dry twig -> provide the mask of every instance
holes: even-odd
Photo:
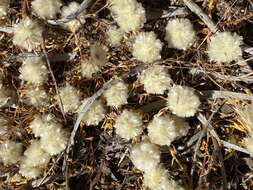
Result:
[[[46,21],[50,24],[55,25],[61,25],[65,23],[69,22],[74,19],[78,17],[88,6],[91,1],[92,0],[83,0],[83,1],[80,6],[79,9],[75,10],[77,11],[63,18],[56,20],[50,20]]]

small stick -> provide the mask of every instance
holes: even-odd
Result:
[[[194,13],[198,16],[200,17],[200,18],[207,26],[211,31],[211,32],[215,33],[218,30],[214,22],[208,17],[206,13],[204,13],[200,7],[195,3],[191,0],[183,0],[184,4]]]
[[[216,98],[232,99],[249,100],[253,101],[253,97],[252,95],[248,95],[243,93],[238,93],[229,91],[221,90],[222,91],[216,90],[209,90],[205,91],[201,91],[200,93],[200,96],[203,96],[205,98],[218,99]]]
[[[0,32],[2,32],[10,34],[14,33],[14,29],[11,27],[0,27]]]
[[[92,0],[83,0],[83,1],[78,9],[73,13],[63,18],[55,20],[47,20],[48,23],[54,25],[61,25],[65,23],[69,22],[73,20],[81,14],[88,6],[91,1]]]
[[[57,96],[59,97],[60,103],[60,109],[63,116],[65,122],[66,122],[66,118],[64,112],[62,100],[60,96],[59,91],[56,80],[51,67],[48,55],[47,54],[45,47],[45,45],[43,42],[43,48],[42,46],[44,56],[47,63],[48,68],[51,76],[54,83],[55,88]]]

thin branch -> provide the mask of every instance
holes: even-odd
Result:
[[[0,27],[0,32],[2,32],[10,34],[14,33],[14,31],[12,27]]]
[[[229,91],[217,90],[206,90],[208,91],[203,91],[199,92],[199,96],[204,99],[215,99],[219,98],[230,99],[234,99],[247,100],[251,101],[253,100],[253,96],[252,95],[248,95],[243,93],[238,93]]]
[[[197,75],[208,74],[216,78],[223,80],[232,81],[236,81],[248,83],[253,83],[253,74],[252,76],[253,72],[252,74],[246,74],[238,76],[227,75],[221,74],[217,72],[212,72],[206,71],[202,69],[196,68],[194,68],[190,70],[190,73],[193,75]]]
[[[203,12],[201,8],[194,2],[191,0],[183,0],[184,4],[194,13],[198,16],[200,17],[200,18],[207,26],[211,31],[211,32],[215,33],[218,30],[215,23],[209,18],[207,14]]]
[[[46,21],[50,24],[55,25],[61,25],[63,24],[71,21],[78,17],[88,6],[91,1],[92,0],[83,0],[83,1],[78,9],[73,13],[63,18],[56,20],[50,20]]]
[[[59,91],[56,80],[51,67],[48,55],[45,48],[45,44],[43,44],[43,48],[42,46],[44,56],[49,70],[51,76],[55,87],[56,93],[60,101],[60,105],[59,106],[65,122],[66,122],[66,118],[64,112],[62,100],[60,96]]]

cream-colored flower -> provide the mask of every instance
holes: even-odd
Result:
[[[28,165],[31,167],[33,167],[45,165],[49,162],[50,158],[50,155],[42,149],[41,144],[42,143],[38,140],[32,140],[31,143],[27,149],[25,150],[24,155],[23,161]],[[50,142],[47,143],[50,144]]]
[[[35,22],[30,19],[29,17],[25,17],[24,19],[20,20],[20,22],[16,25],[14,27],[14,31],[13,44],[19,46],[28,50],[29,51],[31,51],[37,48],[43,43],[42,30],[40,26]]]
[[[59,11],[60,13],[60,8],[62,5],[62,4],[61,0],[35,0],[31,3],[33,10],[34,10],[36,14],[45,19],[49,18],[50,19],[55,18],[56,15]]]
[[[110,27],[108,31],[107,30],[108,39],[109,43],[113,46],[120,46],[121,43],[120,43],[123,37],[124,33],[121,29],[114,27]]]
[[[77,17],[78,18],[64,24],[64,28],[65,28],[72,32],[76,32],[79,28],[80,30],[81,25],[85,23],[85,12],[87,11],[84,11]],[[68,4],[68,5],[63,7],[62,9],[62,13],[61,14],[62,18],[66,17],[74,13],[80,8],[80,4],[74,1],[73,1]]]
[[[7,141],[0,145],[0,159],[5,165],[14,164],[15,164],[20,160],[23,148],[22,144],[12,141]]]
[[[176,139],[186,135],[189,129],[189,125],[182,119],[178,117],[169,115],[164,115],[159,117],[155,116],[153,119],[148,125],[148,135],[150,139],[151,142],[160,145],[170,145],[172,141]]]
[[[48,99],[49,99],[47,94],[44,89],[38,87],[34,88],[36,87],[30,87],[29,89],[28,87],[26,94],[25,92],[24,102],[29,105],[31,105],[35,107],[44,106],[48,105]]]
[[[166,170],[163,166],[160,165],[147,172],[144,172],[143,179],[143,185],[151,189],[152,190],[166,190],[171,186],[166,186],[164,185],[169,184],[169,177]]]
[[[78,109],[81,103],[80,99],[79,98],[79,93],[77,89],[69,84],[65,84],[67,85],[59,89],[59,95],[56,95],[55,97],[57,100],[59,106],[61,106],[61,102],[62,103],[63,109],[63,111],[67,113],[68,112],[73,112],[71,113],[77,112]]]
[[[175,85],[175,86],[171,88],[168,94],[167,103],[168,108],[172,111],[172,113],[180,117],[189,117],[194,116],[197,111],[200,104],[200,101],[198,97],[195,93],[193,88],[185,86]]]
[[[82,119],[83,122],[87,125],[98,125],[100,121],[101,122],[105,117],[105,110],[102,103],[100,102],[102,101],[96,100],[94,102],[88,111],[87,111]],[[83,100],[86,101],[88,100]],[[81,111],[80,109],[79,111]]]
[[[157,146],[147,141],[143,141],[143,142],[134,145],[131,151],[130,157],[135,167],[143,171],[148,172],[153,169],[157,167],[160,161],[160,152]]]
[[[63,129],[61,124],[54,122],[56,123],[52,123],[49,127],[48,125],[48,131],[42,135],[41,140],[41,147],[44,151],[48,153],[52,156],[60,153],[66,148],[68,140],[69,134]]]
[[[27,178],[35,178],[39,177],[42,173],[43,170],[42,167],[33,167],[26,163],[24,162],[26,161],[21,161],[19,171],[19,173],[23,176]]]
[[[95,64],[87,60],[83,60],[81,63],[81,72],[82,76],[88,78],[92,78],[93,74],[95,74],[100,71],[99,65],[98,67],[96,64]]]
[[[209,58],[211,61],[222,62],[228,63],[235,60],[235,61],[239,60],[242,56],[242,48],[239,46],[241,46],[243,42],[243,38],[235,33],[225,32],[221,32],[216,34],[211,38],[211,42],[208,45],[208,50],[207,50]]]
[[[158,94],[163,94],[171,85],[172,81],[169,74],[168,73],[166,68],[162,66],[158,65],[154,65],[143,71],[139,77],[140,83],[144,84],[144,88],[147,93]]]
[[[22,65],[19,69],[20,75],[19,77],[20,79],[32,84],[39,85],[47,81],[48,73],[47,67],[46,66],[43,60],[39,57],[29,57],[24,60]]]
[[[49,128],[51,128],[48,126],[54,125],[54,121],[55,119],[53,115],[49,114],[42,115],[38,114],[36,115],[35,115],[33,120],[30,124],[29,126],[32,130],[35,136],[36,137],[40,137],[44,135],[42,134],[48,133]]]
[[[112,106],[118,107],[122,105],[127,103],[128,93],[128,88],[126,84],[120,81],[120,82],[117,83],[113,85],[108,89],[104,92],[104,96],[107,102],[107,105]]]
[[[166,34],[165,39],[168,43],[168,46],[173,48],[185,50],[190,47],[193,43],[195,39],[195,32],[191,23],[188,19],[181,18],[181,19],[176,18],[176,19],[169,20],[166,26]]]
[[[142,123],[143,125],[141,114],[126,110],[122,110],[124,111],[118,117],[115,122],[114,127],[116,131],[116,135],[117,134],[121,137],[126,139],[129,140],[141,134],[143,130],[142,127]]]
[[[160,59],[161,57],[160,53],[162,49],[162,43],[158,38],[157,40],[156,36],[154,32],[141,32],[141,33],[137,35],[133,45],[133,55],[136,59],[145,63],[151,63],[155,61]]]
[[[122,30],[126,32],[138,30],[143,27],[143,26],[146,21],[145,9],[143,7],[141,3],[139,3],[135,0],[120,0],[122,1],[114,0],[110,0],[110,9],[116,22],[117,22],[121,29]]]

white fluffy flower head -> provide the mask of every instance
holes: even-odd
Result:
[[[47,133],[44,133],[41,138],[41,147],[44,151],[48,153],[52,156],[58,154],[63,151],[66,147],[67,146],[68,138],[69,134],[63,129],[62,128],[61,124],[55,122],[48,126],[48,129]]]
[[[85,13],[87,11],[83,11],[78,17],[78,19],[75,19],[71,21],[64,24],[64,27],[70,31],[72,32],[76,32],[81,26],[85,21],[85,17],[84,19]],[[73,1],[68,4],[68,5],[63,7],[62,10],[61,16],[64,17],[66,17],[75,12],[80,8],[80,4],[74,1]]]
[[[45,106],[48,104],[48,96],[44,89],[42,89],[38,87],[34,88],[34,87],[32,88],[28,88],[28,89],[25,95],[24,100],[24,101],[26,104],[34,106],[34,107]]]
[[[93,74],[94,74],[100,71],[100,69],[97,65],[93,63],[88,61],[89,60],[83,60],[81,63],[81,72],[82,76],[88,78],[92,78]]]
[[[143,171],[147,172],[157,167],[160,161],[160,152],[157,146],[147,141],[144,141],[140,143],[133,146],[130,157],[135,167]]]
[[[142,124],[143,124],[141,115],[138,113],[133,112],[128,110],[123,110],[123,111],[121,114],[116,120],[114,127],[116,130],[116,134],[117,134],[121,137],[126,139],[129,140],[141,134],[143,129],[142,128]]]
[[[54,122],[54,116],[50,114],[48,114],[42,115],[39,114],[35,115],[33,120],[30,124],[29,126],[32,130],[35,136],[36,137],[40,137],[44,135],[42,134],[46,134],[50,127],[48,126],[51,126]]]
[[[156,94],[163,94],[165,90],[167,90],[170,86],[172,81],[169,74],[168,73],[166,68],[162,66],[158,65],[154,65],[143,71],[139,77],[140,83],[144,84],[144,88],[147,93]]]
[[[77,89],[69,84],[66,84],[66,86],[59,89],[59,93],[60,97],[57,95],[55,97],[57,100],[59,106],[61,106],[61,102],[62,100],[62,103],[64,112],[75,112],[77,111],[79,107],[81,102],[80,103],[79,97],[79,93]],[[61,101],[60,102],[60,99],[61,97]]]
[[[102,103],[100,102],[102,101],[96,100],[94,102],[88,111],[87,111],[82,119],[83,122],[87,125],[98,125],[100,121],[101,122],[105,117],[105,110]],[[88,100],[83,100],[86,101]],[[80,109],[79,111],[81,111]]]
[[[23,161],[28,165],[31,167],[33,167],[45,165],[49,162],[50,158],[50,155],[44,151],[41,147],[41,142],[37,140],[32,140],[30,146],[25,150],[24,155]]]
[[[20,164],[19,173],[23,176],[27,178],[35,178],[39,177],[42,173],[43,170],[42,167],[33,167],[26,163],[24,159],[24,161],[22,160]]]
[[[209,58],[211,61],[222,62],[228,63],[234,60],[239,60],[242,56],[242,48],[239,46],[242,45],[242,37],[238,35],[235,33],[233,34],[229,32],[220,32],[213,36],[208,46],[208,54]]]
[[[68,132],[63,129],[61,124],[56,121],[54,116],[50,114],[46,114],[48,115],[36,115],[34,116],[34,120],[31,122],[29,126],[32,130],[36,137],[40,137],[41,138],[40,145],[42,149],[46,152],[51,155],[55,155],[59,153],[65,149],[68,141],[68,136],[69,136]]]
[[[107,32],[108,39],[109,43],[113,46],[119,46],[124,34],[124,32],[122,30],[115,27],[110,27],[108,31]]]
[[[30,19],[31,18],[27,17],[23,19],[14,27],[14,31],[13,44],[19,46],[28,50],[29,51],[33,51],[31,50],[35,49],[41,45],[43,41],[42,32],[42,30],[38,24]]]
[[[110,8],[112,13],[115,20],[123,31],[127,32],[132,31],[138,30],[143,27],[143,26],[146,21],[145,9],[142,7],[141,3],[139,3],[135,0],[120,0],[122,1],[116,0],[112,0],[110,1],[111,5]]]
[[[188,19],[179,19],[175,18],[177,19],[169,20],[166,26],[166,35],[165,40],[168,42],[168,46],[173,48],[185,50],[190,47],[193,43],[195,38],[195,32],[191,23]]]
[[[19,70],[20,74],[19,78],[29,83],[39,85],[47,81],[48,71],[46,66],[42,59],[39,57],[29,57],[24,60],[22,65]]]
[[[5,165],[14,164],[18,162],[20,160],[23,148],[22,144],[13,141],[9,141],[0,145],[0,159]]]
[[[175,116],[165,115],[159,117],[155,116],[152,121],[148,124],[148,135],[150,139],[151,142],[160,145],[170,145],[172,141],[176,140],[175,139],[186,135],[189,129],[189,125],[182,119]]]
[[[60,0],[33,0],[31,4],[33,9],[36,13],[37,14],[42,18],[47,19],[45,18],[50,18],[50,19],[54,18],[59,11],[62,4]]]
[[[138,34],[133,45],[133,55],[136,59],[145,63],[151,63],[155,61],[160,59],[161,57],[160,53],[162,49],[162,43],[158,38],[157,40],[156,36],[154,32],[143,32],[139,34]]]
[[[169,177],[166,170],[163,166],[160,165],[155,168],[147,172],[144,172],[143,179],[143,185],[151,189],[152,190],[167,190],[168,186],[166,186],[169,182]]]
[[[126,84],[120,81],[120,82],[117,83],[113,85],[108,89],[104,92],[104,96],[107,102],[107,105],[112,106],[118,107],[122,105],[127,103],[128,93],[128,88]]]
[[[1,0],[0,5],[0,18],[3,17],[5,17],[7,14],[10,1],[11,0]]]
[[[200,104],[200,101],[198,97],[195,93],[193,88],[185,86],[175,85],[175,86],[171,88],[168,94],[167,103],[168,108],[172,111],[172,113],[180,117],[189,117],[194,116],[197,111]]]

